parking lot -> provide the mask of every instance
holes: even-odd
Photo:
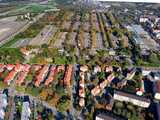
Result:
[[[49,41],[53,34],[54,30],[53,26],[49,25],[45,26],[45,27],[36,37],[31,40],[29,44],[32,45],[38,45],[47,44]]]
[[[23,28],[27,23],[28,22],[16,21],[16,17],[7,17],[9,18],[0,19],[0,44],[1,44],[5,43],[7,39],[11,37],[11,36],[15,34]]]

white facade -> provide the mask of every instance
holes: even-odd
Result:
[[[148,20],[148,18],[142,17],[144,18],[140,18],[140,21],[141,23],[149,21]]]
[[[21,120],[29,120],[31,112],[29,105],[30,105],[29,102],[23,102],[22,111]]]
[[[4,119],[5,115],[5,110],[4,110],[7,106],[8,104],[7,99],[7,95],[5,94],[0,94],[0,119]]]
[[[144,107],[144,108],[148,108],[150,104],[150,102],[148,102],[138,99],[133,98],[126,96],[120,95],[115,93],[114,95],[114,99],[120,101],[122,101],[123,103],[123,101],[132,103],[133,104],[137,106]]]

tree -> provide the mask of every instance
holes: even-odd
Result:
[[[71,103],[69,102],[71,102],[68,96],[64,95],[66,96],[62,96],[59,100],[56,106],[59,111],[63,112],[67,110],[68,109],[69,109]]]

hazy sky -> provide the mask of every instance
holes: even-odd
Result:
[[[160,3],[160,0],[96,0],[99,1],[116,1],[129,2],[149,2],[156,3]]]

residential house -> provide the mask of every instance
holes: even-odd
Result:
[[[48,77],[45,82],[46,87],[47,86],[53,81],[57,71],[56,66],[52,66],[50,70],[49,76]]]
[[[114,91],[114,99],[122,102],[129,102],[135,105],[140,107],[147,108],[150,106],[150,100],[146,98],[135,95],[120,91]]]
[[[81,66],[80,69],[80,74],[79,72],[80,77],[79,86],[79,95],[80,99],[79,100],[79,104],[81,107],[85,106],[85,72],[88,71],[88,67],[86,66]]]
[[[80,98],[79,103],[79,104],[81,107],[85,106],[85,99],[84,98]]]
[[[15,66],[16,65],[11,64],[7,64],[6,67],[8,71],[9,69],[9,71],[13,69]]]
[[[15,81],[18,86],[20,86],[24,81],[26,77],[29,72],[31,66],[27,64],[25,64],[24,67],[24,69],[19,73],[16,81]]]
[[[64,81],[62,82],[64,82],[64,86],[68,86],[69,87],[71,83],[71,79],[72,75],[73,67],[72,65],[69,65],[68,64],[67,69],[65,73]]]
[[[128,120],[126,119],[121,117],[112,113],[113,112],[105,111],[106,112],[98,111],[100,112],[96,114],[95,119],[96,120]]]
[[[85,105],[85,98],[84,100],[85,96],[85,87],[84,82],[85,84],[84,74],[82,71],[80,74],[80,78],[81,78],[79,82],[79,98],[80,96],[79,104],[81,107]]]
[[[2,73],[4,71],[5,67],[5,65],[1,64],[0,65],[0,73]]]
[[[5,84],[10,85],[10,83],[13,79],[14,80],[15,77],[18,72],[14,70],[10,71],[8,75],[4,78],[4,83],[7,83]]]
[[[84,72],[88,71],[88,66],[84,65],[80,67],[80,71]]]
[[[150,19],[146,17],[140,17],[139,21],[141,22],[139,23],[144,23],[148,21]]]
[[[110,84],[112,81],[115,77],[113,73],[111,74],[107,77],[107,80]]]
[[[14,70],[18,72],[23,71],[21,70],[25,67],[21,64],[16,64],[14,68]]]
[[[40,70],[38,75],[36,76],[35,85],[37,87],[39,87],[40,83],[44,80],[47,74],[49,69],[49,65],[44,65],[41,70]]]
[[[96,73],[101,72],[101,67],[98,65],[97,64],[94,68],[94,74],[98,74]]]
[[[91,90],[91,92],[93,96],[98,96],[96,95],[100,94],[101,91],[110,83],[111,83],[114,78],[115,78],[113,74],[110,74],[107,78],[107,79],[102,82]]]
[[[91,90],[91,92],[93,96],[97,96],[99,93],[100,95],[101,89],[99,85],[96,86],[96,87]]]
[[[111,72],[113,71],[113,67],[111,66],[106,66],[105,68],[105,72],[108,72],[106,73]]]
[[[136,72],[136,68],[135,70],[134,68],[128,72],[126,78],[127,80],[131,80],[134,76]]]

